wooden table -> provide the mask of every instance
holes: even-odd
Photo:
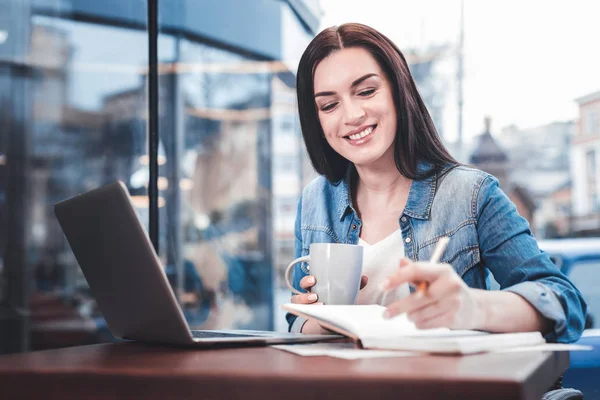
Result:
[[[347,360],[325,357],[303,357],[272,348],[249,348],[214,350],[194,350],[153,346],[134,343],[94,345],[0,356],[0,399],[42,398],[47,399],[253,399],[304,400],[320,398],[349,400],[388,399],[539,399],[569,365],[569,352],[531,352],[475,355],[463,357],[447,356],[434,356]]]

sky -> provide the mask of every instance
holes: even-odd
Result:
[[[503,127],[514,124],[521,128],[535,127],[557,121],[576,120],[578,116],[577,98],[600,90],[600,0],[545,0],[505,0],[501,1],[479,0],[464,0],[464,20],[463,139],[467,142],[482,131],[485,115],[492,118],[492,133],[500,131]],[[448,43],[451,49],[440,63],[438,73],[447,84],[444,97],[445,111],[443,121],[446,141],[456,141],[458,128],[456,78],[456,50],[459,36],[461,0],[320,0],[323,13],[321,28],[348,22],[360,22],[378,29],[403,49]]]

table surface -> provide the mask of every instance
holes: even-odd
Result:
[[[29,398],[160,399],[168,398],[199,399],[241,398],[248,399],[305,399],[317,398],[362,399],[376,395],[378,399],[398,399],[402,397],[425,399],[461,399],[468,398],[499,399],[518,398],[538,400],[569,365],[569,352],[533,352],[484,354],[465,356],[429,356],[348,360],[326,357],[303,357],[268,347],[204,350],[178,348],[131,343],[116,343],[75,347],[0,356],[0,398]]]

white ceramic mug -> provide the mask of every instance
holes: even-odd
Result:
[[[341,304],[355,304],[359,293],[362,273],[363,255],[363,247],[359,245],[330,243],[312,243],[309,249],[309,255],[297,258],[289,264],[285,272],[285,280],[287,285],[295,294],[304,294],[294,288],[290,280],[290,273],[296,263],[307,262],[310,275],[315,276],[316,284],[309,290],[318,296],[318,301],[328,305]]]

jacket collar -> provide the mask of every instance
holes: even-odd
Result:
[[[417,219],[428,219],[436,190],[438,174],[435,173],[425,179],[419,180],[413,180],[405,208],[404,214]],[[337,183],[337,190],[334,191],[334,204],[338,204],[338,217],[341,221],[348,211],[355,211],[352,203],[351,190],[352,177],[355,172],[354,164],[350,164],[344,179]],[[426,162],[419,162],[417,168],[418,174],[425,174],[435,167],[431,164]]]
[[[405,208],[404,213],[405,214],[411,217],[424,220],[429,219],[431,207],[433,202],[437,186],[438,174],[434,173],[427,178],[422,180],[413,180]],[[434,167],[432,164],[424,162],[419,162],[417,168],[418,174],[426,174],[431,171]]]

